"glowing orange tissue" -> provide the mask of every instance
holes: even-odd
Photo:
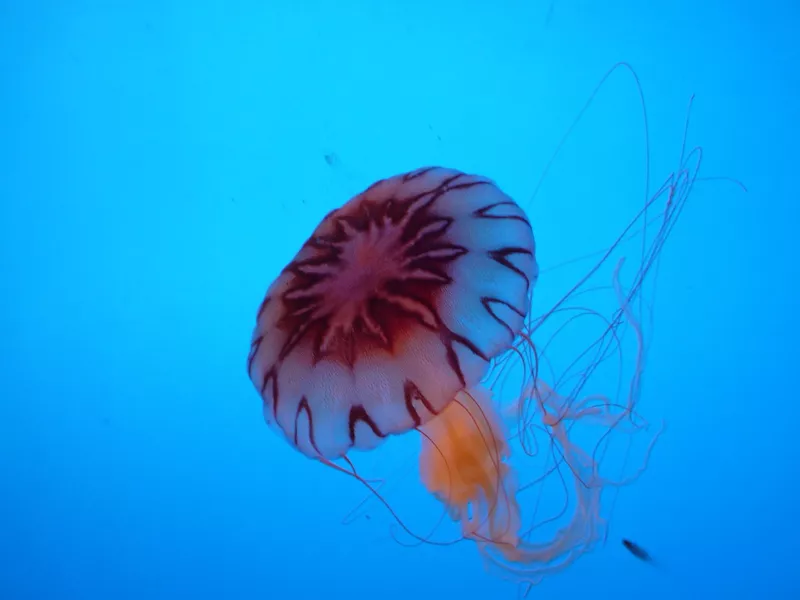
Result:
[[[427,489],[448,507],[451,517],[461,523],[464,536],[475,540],[481,548],[485,544],[504,554],[512,554],[518,543],[517,531],[520,525],[519,509],[515,497],[515,484],[510,466],[504,462],[510,455],[501,423],[492,406],[490,394],[481,387],[468,392],[461,392],[441,413],[422,428],[424,441],[420,460],[422,480]]]

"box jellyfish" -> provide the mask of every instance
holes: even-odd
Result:
[[[327,215],[267,291],[257,315],[247,366],[250,378],[261,397],[265,421],[295,449],[313,459],[358,478],[348,456],[351,450],[373,450],[386,438],[416,430],[421,434],[420,475],[423,486],[443,504],[465,538],[476,545],[487,564],[514,580],[531,583],[570,564],[605,535],[599,500],[604,488],[620,483],[600,478],[595,453],[572,440],[571,425],[578,421],[593,421],[608,427],[633,426],[632,410],[638,391],[635,375],[627,405],[616,411],[606,399],[558,393],[540,377],[533,334],[545,316],[534,319],[530,307],[538,275],[533,229],[523,209],[488,178],[432,166],[381,180]],[[570,521],[548,540],[532,542],[522,521],[519,474],[509,460],[513,452],[528,454],[531,431],[546,432],[573,481],[577,501]],[[496,397],[497,375],[511,357],[519,359],[525,374],[518,398],[501,409]],[[618,321],[626,315],[637,331],[626,294],[617,282]],[[634,284],[640,286],[644,266]]]

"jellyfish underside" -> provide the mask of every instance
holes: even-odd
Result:
[[[420,458],[421,477],[426,488],[448,507],[450,516],[461,523],[464,536],[478,542],[479,546],[488,545],[497,547],[500,552],[513,552],[519,545],[517,534],[520,524],[519,514],[512,471],[505,461],[509,454],[509,447],[500,421],[491,404],[491,395],[486,389],[478,387],[468,392],[460,392],[438,417],[432,420],[422,428],[424,442]]]
[[[483,386],[462,392],[434,419],[421,428],[423,443],[420,459],[421,478],[425,488],[445,505],[451,518],[460,524],[463,537],[475,543],[489,569],[511,580],[537,584],[542,578],[565,568],[604,538],[605,523],[600,514],[600,497],[605,483],[596,476],[593,458],[569,440],[568,425],[582,416],[580,407],[575,406],[556,417],[556,411],[562,410],[561,399],[540,382],[538,396],[546,389],[549,396],[543,399],[545,414],[543,421],[550,423],[550,434],[559,447],[565,463],[575,474],[575,508],[571,521],[546,542],[532,543],[523,537],[517,477],[509,461],[511,453],[503,421],[492,403],[491,392]],[[609,424],[615,417],[591,409],[588,414]]]

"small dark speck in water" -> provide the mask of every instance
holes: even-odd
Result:
[[[338,157],[334,152],[324,154],[324,158],[326,162],[329,166],[334,167],[338,166],[340,161]]]
[[[637,558],[645,562],[654,563],[653,559],[649,552],[634,542],[627,539],[622,539],[622,543],[625,548],[632,554]]]

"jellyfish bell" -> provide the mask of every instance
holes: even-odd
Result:
[[[344,457],[350,449],[373,449],[387,436],[400,434],[422,426],[444,410],[460,391],[472,389],[484,378],[494,358],[509,349],[523,327],[538,272],[532,228],[521,207],[489,180],[450,169],[431,167],[384,179],[327,215],[268,290],[257,316],[248,363],[249,376],[262,397],[265,420],[305,456],[328,461]]]

